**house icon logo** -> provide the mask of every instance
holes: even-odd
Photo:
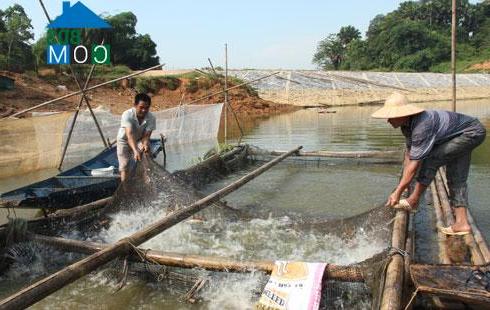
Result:
[[[112,29],[111,25],[92,11],[81,2],[79,1],[71,7],[70,1],[63,1],[62,6],[62,14],[59,16],[48,25],[47,38],[48,44],[46,52],[46,63],[55,65],[76,63],[74,64],[110,64],[110,44],[96,44],[92,42],[84,44],[80,41],[87,36],[82,36],[82,30],[85,33],[97,31],[93,29],[101,29],[101,31]]]
[[[82,3],[78,2],[71,7],[69,1],[63,1],[62,8],[62,14],[49,24],[48,29],[55,29],[62,28],[67,29],[90,28],[97,28],[104,29],[113,28],[106,21],[101,18],[88,8]]]

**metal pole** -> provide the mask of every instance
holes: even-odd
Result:
[[[452,16],[451,39],[451,59],[452,81],[452,111],[455,112],[456,110],[456,46],[457,42],[456,38],[457,28],[457,9],[456,0],[452,0]]]
[[[227,84],[228,72],[228,62],[227,49],[227,45],[225,42],[225,75],[224,86],[225,90],[224,97],[224,103],[225,107],[224,114],[224,137],[225,145],[227,142],[227,116],[228,96],[228,92],[227,88],[228,88]]]

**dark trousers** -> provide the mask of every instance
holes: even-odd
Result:
[[[446,169],[447,180],[449,191],[449,196],[452,207],[468,207],[468,195],[467,180],[469,172],[471,157],[471,152],[484,141],[486,135],[486,131],[484,127],[478,120],[476,126],[471,126],[475,128],[434,147],[426,158],[422,160],[422,163],[417,176],[417,181],[428,187],[434,178],[438,168],[445,165]]]

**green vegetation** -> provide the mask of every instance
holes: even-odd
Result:
[[[196,79],[190,79],[187,85],[186,86],[186,91],[190,93],[196,93],[199,88],[198,83]]]
[[[114,28],[109,31],[86,29],[82,31],[82,43],[87,46],[101,42],[103,33],[107,41],[111,44],[112,66],[97,66],[95,77],[101,74],[103,78],[119,77],[122,73],[127,74],[130,70],[138,70],[159,64],[159,58],[156,51],[156,44],[148,34],[140,34],[136,32],[137,17],[132,12],[123,12],[116,15],[104,17]],[[21,5],[15,4],[4,10],[0,10],[0,70],[6,70],[18,72],[23,72],[27,70],[33,70],[37,71],[45,65],[47,42],[46,34],[42,35],[36,42],[32,43],[34,38],[31,22]],[[56,69],[63,71],[68,71],[67,66],[57,66]],[[75,68],[79,71],[84,71],[86,68]]]
[[[135,29],[137,22],[137,17],[131,12],[123,12],[113,16],[109,16],[105,18],[113,27],[112,31],[109,32],[110,37],[109,41],[111,45],[111,50],[113,58],[112,64],[123,64],[134,70],[144,69],[159,64],[159,58],[156,54],[156,43],[151,38],[149,34],[138,34]]]
[[[33,39],[33,37],[31,21],[26,14],[22,6],[15,4],[3,10],[0,10],[0,70],[22,71],[26,69],[32,69],[34,66],[32,50],[29,41]]]
[[[371,20],[365,39],[361,38],[359,31],[352,26],[342,27],[338,33],[329,35],[318,43],[316,52],[313,57],[313,62],[323,69],[401,71],[425,71],[446,72],[450,70],[451,0],[422,0],[402,2],[397,10],[384,15],[378,15]],[[474,64],[490,59],[490,1],[472,4],[467,0],[459,0],[458,5],[457,49],[458,71],[464,71]]]

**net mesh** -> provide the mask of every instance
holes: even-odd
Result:
[[[36,170],[56,167],[60,160],[61,156],[61,150],[63,139],[63,133],[69,117],[69,113],[61,113],[59,114],[21,119],[5,119],[0,121],[0,145],[2,145],[2,151],[0,154],[0,178],[21,174]]]
[[[0,121],[0,142],[3,151],[0,155],[0,178],[21,174],[37,170],[57,167],[60,162],[63,147],[66,142],[74,114],[60,113],[49,115],[45,113],[33,113],[33,117],[22,119],[6,119]],[[167,137],[166,145],[170,146],[216,139],[218,134],[222,104],[211,104],[209,105],[185,105],[165,110],[153,112],[157,120],[156,127],[153,137],[157,137],[161,133]],[[78,115],[73,131],[62,168],[66,169],[93,157],[103,149],[104,145],[90,113],[88,110],[82,110]],[[120,117],[101,107],[97,107],[94,111],[104,136],[112,142],[115,141],[120,124]]]
[[[79,231],[74,236],[79,239],[110,243],[115,242],[118,238],[112,240],[110,227],[120,225],[117,215],[128,211],[135,220],[130,230],[134,232],[173,210],[186,206],[201,198],[202,194],[196,191],[194,186],[200,186],[245,166],[249,159],[246,155],[246,146],[239,150],[219,156],[212,156],[206,161],[194,168],[172,174],[168,172],[152,160],[145,160],[137,166],[131,182],[120,186],[116,192],[112,203],[104,209],[102,213],[82,219],[78,218],[75,222],[66,221],[64,225],[58,225],[52,234],[62,235],[73,238],[75,226]],[[378,304],[381,280],[384,276],[384,269],[389,259],[389,252],[385,251],[366,261],[352,265],[352,269],[346,269],[345,281],[349,281],[349,273],[362,271],[364,282],[335,281],[326,277],[323,282],[322,309],[363,309]],[[296,223],[284,229],[294,229],[298,232],[316,230],[326,234],[332,234],[344,238],[351,238],[355,231],[361,229],[385,241],[388,248],[391,237],[391,222],[394,213],[386,208],[380,207],[350,218],[339,220],[328,220],[313,222]],[[199,299],[199,290],[189,295],[189,292],[212,274],[212,281],[222,281],[230,275],[223,273],[216,273],[160,267],[148,261],[131,265],[130,270],[136,274],[150,275],[153,280],[169,282],[176,293],[194,299]],[[200,212],[198,219],[202,221],[219,219],[225,223],[242,220],[242,214],[233,209],[217,204]],[[134,212],[139,210],[149,210],[157,212],[148,223],[140,222]],[[202,180],[193,186],[185,181],[185,177]],[[215,234],[221,230],[226,231],[226,224],[212,227]],[[112,264],[114,270],[122,270],[122,261],[117,261]],[[265,277],[258,282],[259,289],[265,285],[267,278]],[[213,167],[221,167],[218,174]],[[247,216],[244,221],[250,220]]]

